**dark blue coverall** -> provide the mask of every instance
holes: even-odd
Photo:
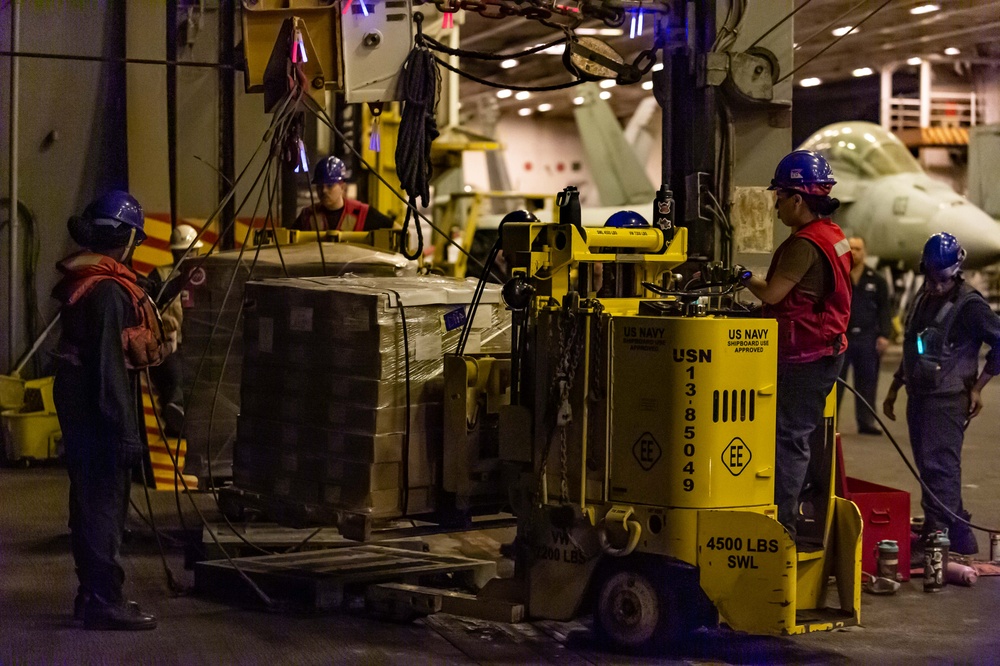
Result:
[[[77,350],[78,359],[61,361],[55,378],[54,397],[62,433],[70,484],[69,521],[72,548],[81,595],[96,594],[111,604],[123,601],[124,571],[121,566],[119,556],[128,504],[132,467],[142,459],[144,449],[139,432],[138,374],[126,368],[122,339],[122,329],[140,324],[126,289],[111,280],[102,280],[75,304],[62,308],[63,340]]]
[[[857,283],[853,287],[850,319],[847,332],[848,345],[840,378],[845,381],[850,367],[854,368],[854,387],[865,401],[875,409],[880,357],[876,349],[876,342],[879,337],[892,339],[892,328],[888,295],[888,286],[885,280],[869,267],[865,267]],[[875,432],[877,427],[873,415],[855,397],[855,410],[858,432]],[[839,406],[845,389],[842,384],[837,383],[837,398]]]
[[[992,375],[1000,374],[1000,319],[982,297],[974,297],[961,305],[947,340],[953,349],[948,362],[941,364],[945,373],[938,382],[917,381],[914,371],[918,357],[917,335],[932,324],[943,306],[956,298],[956,290],[941,296],[928,296],[915,302],[916,309],[909,315],[903,345],[904,360],[894,378],[907,387],[907,422],[915,463],[925,484],[947,509],[943,509],[924,492],[920,501],[925,514],[924,535],[940,530],[948,530],[952,551],[962,554],[974,554],[979,551],[975,537],[970,527],[952,517],[949,511],[968,520],[969,514],[963,508],[961,492],[961,453],[970,404],[969,391],[977,380],[979,353],[983,343],[990,347],[984,370]],[[961,284],[957,289],[972,289]]]

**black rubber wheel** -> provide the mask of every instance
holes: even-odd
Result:
[[[695,627],[688,615],[680,611],[680,591],[669,584],[669,578],[663,571],[644,562],[625,563],[602,578],[595,596],[594,627],[598,641],[621,651],[643,653],[660,650],[686,637]]]

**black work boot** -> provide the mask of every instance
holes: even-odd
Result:
[[[971,556],[977,554],[979,550],[976,537],[972,529],[968,525],[961,523],[953,525],[949,532],[950,546],[950,551],[958,554]],[[966,521],[971,521],[971,514],[967,511],[962,510],[959,515]]]
[[[164,434],[170,437],[177,437],[181,436],[185,419],[185,415],[183,406],[176,402],[172,402],[165,405],[162,411]]]
[[[155,628],[158,624],[155,616],[142,612],[137,603],[124,601],[116,603],[107,602],[95,593],[85,602],[83,616],[84,628],[90,630],[147,630]]]
[[[74,621],[82,623],[85,619],[86,605],[92,595],[89,591],[83,590],[79,590],[74,601],[74,611],[73,615]],[[138,603],[134,601],[128,601],[126,604],[138,611],[139,609]]]

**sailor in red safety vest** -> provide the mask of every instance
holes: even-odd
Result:
[[[821,422],[826,400],[842,368],[852,295],[850,245],[840,228],[828,217],[840,204],[828,195],[835,183],[829,163],[818,153],[800,150],[787,155],[779,164],[769,189],[775,191],[775,207],[782,223],[791,228],[791,236],[777,248],[765,278],[745,273],[742,283],[764,303],[763,316],[776,318],[779,326],[775,495],[779,520],[793,538],[797,536],[801,507],[808,505],[807,498],[801,497],[810,461],[810,438]]]
[[[346,167],[343,161],[333,155],[319,161],[315,167],[312,182],[316,189],[316,203],[302,210],[290,228],[306,231],[336,230],[341,231],[367,231],[390,228],[394,225],[391,219],[366,204],[346,197]]]
[[[61,303],[62,333],[57,354],[60,360],[54,384],[54,397],[62,433],[70,485],[69,522],[72,548],[79,584],[73,615],[87,629],[141,630],[154,628],[157,620],[123,597],[124,572],[119,557],[129,497],[132,468],[143,461],[147,450],[141,430],[138,371],[160,363],[168,352],[167,340],[157,310],[130,268],[133,251],[145,238],[143,212],[137,201],[126,192],[113,191],[91,203],[82,217],[72,217],[68,228],[73,239],[85,249],[56,264],[63,276],[52,292]]]

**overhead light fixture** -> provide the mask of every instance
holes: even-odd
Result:
[[[602,91],[599,95],[600,99],[605,100],[610,99],[612,95],[610,91],[604,90],[606,91]]]
[[[944,50],[945,55],[953,56],[958,55],[961,53],[960,49],[953,47],[949,47]]]
[[[505,99],[511,97],[513,93],[510,89],[502,89],[496,92],[496,96],[501,99]]]
[[[820,85],[822,83],[821,79],[814,77],[803,79],[799,82],[801,87],[812,87]]]
[[[862,68],[854,69],[851,74],[855,77],[862,77],[871,75],[874,73],[872,69],[868,67],[864,67]]]
[[[604,79],[599,82],[599,87],[603,89],[607,89],[616,86],[616,81],[613,79]]]
[[[539,52],[543,54],[561,56],[564,54],[566,46],[565,44],[560,44],[551,46]]]
[[[530,108],[522,108],[518,110],[518,115],[523,117],[531,115],[532,111]]]
[[[920,57],[911,57],[905,62],[909,65],[917,65],[921,64],[922,60]]]
[[[523,101],[530,98],[530,92],[526,91],[520,91],[515,94],[515,99]]]
[[[644,81],[641,86],[643,90],[652,90],[653,86],[653,82],[651,81]]]
[[[514,59],[507,59],[500,62],[500,66],[505,69],[509,69],[518,66],[518,61]]]
[[[552,104],[548,103],[545,103],[538,105],[537,110],[542,113],[550,111],[552,108]]]
[[[911,14],[918,15],[929,13],[940,10],[940,6],[935,4],[924,4],[911,8],[910,11]]]
[[[847,25],[849,26],[843,26],[832,30],[832,34],[837,37],[843,36],[852,31],[857,32],[857,30],[853,26]]]
[[[583,104],[585,100],[583,96],[578,96],[573,99],[573,104],[578,106]]]

